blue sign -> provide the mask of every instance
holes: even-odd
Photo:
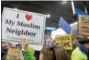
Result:
[[[79,9],[75,8],[75,14],[80,15],[89,15],[83,11]]]
[[[47,30],[55,31],[57,29],[53,27],[46,27],[46,31]]]
[[[68,34],[72,33],[71,32],[71,28],[70,24],[69,24],[61,17],[60,16],[59,27],[61,28]]]

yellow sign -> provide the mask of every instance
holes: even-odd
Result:
[[[56,43],[62,45],[65,49],[70,50],[72,49],[72,35],[70,34],[68,35],[57,35],[56,38]]]
[[[5,59],[10,60],[18,60],[19,52],[19,50],[15,48],[9,48],[7,55],[7,58]]]
[[[89,35],[89,16],[87,15],[79,15],[78,20],[79,22],[78,27],[79,25],[78,30],[78,34],[85,35]]]

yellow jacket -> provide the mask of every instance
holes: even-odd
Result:
[[[71,60],[88,60],[87,55],[84,53],[77,47],[72,53],[71,56]]]

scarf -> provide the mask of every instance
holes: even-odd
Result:
[[[88,60],[89,60],[89,50],[84,47],[83,45],[79,45],[79,49],[83,52],[88,56]]]

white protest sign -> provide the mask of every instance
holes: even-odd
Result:
[[[37,13],[31,12],[20,10],[16,10],[12,8],[7,8],[5,6],[2,14],[2,40],[8,40],[12,41],[19,42],[22,40],[28,40],[29,42],[30,43],[36,45],[34,44],[38,45],[42,45],[43,41],[42,43],[44,36],[44,31],[45,27],[46,15]]]

